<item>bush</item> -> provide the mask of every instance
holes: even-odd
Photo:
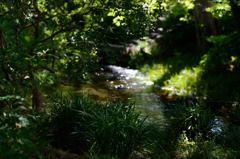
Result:
[[[38,133],[39,131],[39,125],[41,124],[41,120],[36,116],[28,115],[23,114],[20,110],[20,108],[14,108],[16,109],[11,108],[13,109],[7,111],[2,109],[1,108],[0,121],[0,158],[6,158],[23,159],[35,157],[39,158],[43,158],[43,156],[38,152],[39,148],[44,145],[47,144],[47,141],[41,138]]]
[[[239,98],[239,92],[240,88],[238,83],[240,79],[239,71],[240,63],[239,57],[240,45],[240,38],[238,34],[232,33],[234,34],[226,35],[212,36],[207,40],[215,45],[209,49],[208,53],[203,56],[200,65],[203,69],[203,70],[199,84],[199,90],[203,91],[203,95],[204,94],[211,98],[225,100],[229,100],[229,98],[232,100]]]
[[[70,94],[53,98],[50,110],[49,133],[53,135],[52,138],[54,139],[53,146],[60,148],[67,149],[75,152],[86,151],[93,151],[102,154],[109,154],[113,156],[117,156],[120,158],[125,158],[131,155],[134,155],[135,151],[141,152],[145,148],[150,148],[152,146],[157,144],[156,141],[160,131],[157,125],[146,123],[146,118],[142,119],[138,119],[140,114],[135,111],[135,107],[133,103],[126,106],[122,103],[118,102],[114,103],[108,101],[105,105],[99,102],[90,99],[89,95],[73,95]]]

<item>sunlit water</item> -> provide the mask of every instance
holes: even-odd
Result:
[[[112,101],[119,100],[127,103],[134,102],[136,107],[137,111],[141,112],[141,118],[148,116],[147,121],[152,122],[156,122],[162,125],[166,125],[167,124],[163,114],[164,104],[161,100],[166,100],[164,96],[164,98],[160,96],[162,91],[160,87],[155,85],[137,70],[130,69],[111,65],[103,67],[103,71],[94,73],[91,79],[91,84],[82,84],[78,86],[65,86],[61,85],[55,86],[48,86],[44,89],[47,95],[51,95],[54,93],[70,93],[79,94],[88,92],[92,98],[97,99],[103,101]],[[213,123],[214,127],[211,131],[216,133],[220,133],[223,122],[217,118]]]
[[[50,92],[48,87],[47,93],[58,92],[62,92],[77,93],[88,92],[91,96],[100,100],[115,100],[117,97],[120,101],[129,102],[135,102],[136,107],[137,111],[141,111],[141,118],[147,115],[149,116],[147,120],[150,121],[163,123],[164,121],[163,114],[162,110],[164,105],[161,101],[161,97],[154,92],[153,91],[153,83],[148,80],[146,76],[143,75],[136,70],[125,68],[120,67],[112,65],[102,67],[104,72],[98,72],[94,73],[91,79],[93,84],[83,84],[77,87],[75,86],[68,86],[52,87]]]

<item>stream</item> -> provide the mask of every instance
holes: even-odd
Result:
[[[164,116],[163,111],[165,106],[164,102],[168,101],[170,100],[162,96],[162,92],[161,88],[149,80],[146,76],[142,74],[137,70],[126,68],[121,67],[113,65],[103,66],[103,67],[101,72],[96,72],[92,75],[91,80],[91,84],[83,84],[76,86],[65,86],[61,85],[55,86],[47,86],[44,90],[47,95],[51,95],[54,93],[68,93],[77,94],[88,93],[93,98],[98,100],[105,101],[117,100],[129,103],[131,102],[135,102],[136,110],[141,113],[140,118],[144,118],[148,115],[147,122],[156,122],[162,125],[167,124]],[[223,122],[217,118],[213,122],[213,128],[211,131],[216,133],[221,131],[221,127],[223,124]]]
[[[136,70],[125,68],[113,65],[109,65],[104,67],[103,65],[102,72],[95,72],[92,76],[91,80],[91,84],[82,84],[78,86],[65,86],[61,85],[56,87],[52,87],[45,89],[47,94],[52,94],[53,92],[74,93],[79,93],[89,92],[90,96],[100,100],[113,100],[118,99],[125,102],[135,102],[136,108],[137,111],[141,112],[141,117],[148,116],[147,120],[154,122],[160,122],[162,123],[164,119],[163,115],[163,111],[164,104],[161,100],[160,96],[157,92],[161,91],[160,88],[155,87],[153,83],[146,79],[148,78]]]

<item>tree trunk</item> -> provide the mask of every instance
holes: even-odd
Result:
[[[209,1],[207,0],[197,0],[193,3],[195,4],[194,9],[194,15],[196,30],[196,35],[199,48],[200,47],[206,47],[207,44],[205,38],[208,36],[212,35],[216,35],[217,33],[216,28],[213,17],[212,17],[211,13],[207,12],[206,13],[206,8],[210,7],[211,5]]]
[[[35,106],[37,112],[39,113],[44,111],[44,99],[42,91],[37,87],[39,86],[35,86],[32,90],[32,96],[33,94],[32,98],[32,102],[33,106]]]
[[[37,86],[36,80],[32,71],[29,72],[29,73],[31,80],[32,78],[34,82],[34,86],[32,90],[32,105],[35,106],[37,112],[39,113],[44,111],[44,107],[45,103],[43,94],[41,90],[40,91],[38,84]]]
[[[229,0],[230,2],[230,4],[233,15],[234,20],[239,33],[240,33],[240,6],[238,5],[240,2],[239,0]]]

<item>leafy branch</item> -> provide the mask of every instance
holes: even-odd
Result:
[[[54,69],[51,68],[47,66],[41,65],[42,66],[38,66],[32,69],[34,71],[42,69],[48,70],[50,73],[55,73]],[[62,80],[61,81],[57,75],[56,78],[60,80],[60,81],[63,85],[67,85],[67,83]]]

